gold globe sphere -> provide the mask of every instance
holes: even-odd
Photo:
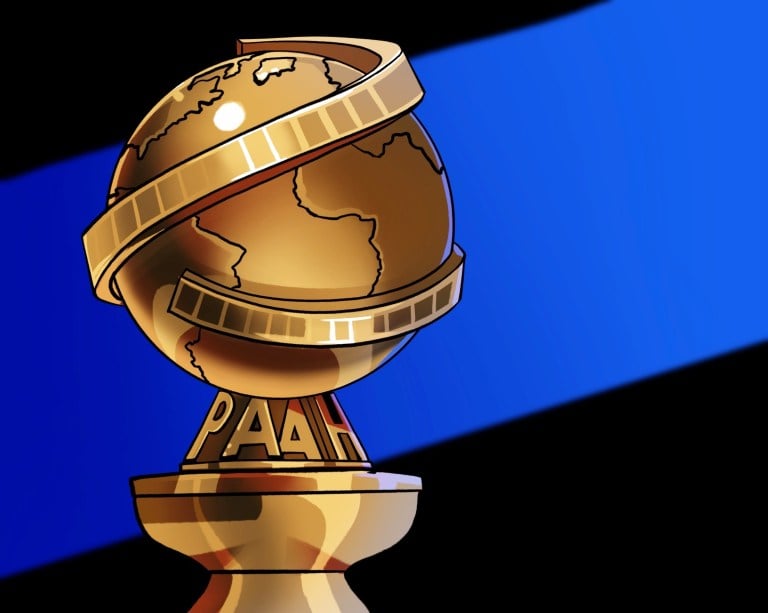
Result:
[[[117,163],[107,201],[117,244],[101,297],[124,304],[146,336],[161,352],[190,374],[221,388],[267,399],[306,396],[336,389],[371,373],[406,344],[420,327],[441,316],[458,301],[462,255],[453,242],[453,208],[445,168],[426,131],[410,110],[389,109],[418,83],[408,79],[404,57],[388,73],[400,71],[399,81],[372,85],[370,61],[348,61],[347,52],[330,55],[310,51],[334,50],[334,46],[297,46],[285,48],[261,48],[203,70],[175,88],[150,111],[129,140]],[[94,239],[89,248],[97,286],[107,265],[100,267],[94,254],[100,247]],[[270,165],[261,158],[281,161]]]

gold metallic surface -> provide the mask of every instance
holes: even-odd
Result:
[[[446,313],[459,302],[463,259],[457,247],[452,255],[433,275],[409,288],[406,297],[402,290],[374,296],[377,304],[369,297],[347,300],[302,302],[264,299],[218,285],[194,274],[186,273],[180,278],[169,308],[169,312],[199,327],[240,337],[275,343],[317,346],[368,343],[415,331]]]
[[[150,342],[190,374],[221,388],[266,398],[308,396],[342,387],[372,372],[399,351],[418,329],[446,314],[460,299],[464,255],[453,242],[453,209],[445,168],[428,134],[409,109],[424,95],[408,63],[395,44],[342,39],[288,39],[267,41],[240,41],[247,54],[207,69],[178,86],[147,115],[126,146],[116,166],[106,211],[84,236],[97,296],[111,302],[123,302]],[[225,131],[226,121],[241,121],[236,129]]]
[[[135,495],[145,497],[220,494],[232,495],[243,494],[312,493],[335,492],[378,492],[382,491],[419,492],[423,485],[419,477],[389,473],[351,470],[347,471],[301,471],[289,472],[225,471],[184,472],[173,474],[136,478],[132,481]]]
[[[182,465],[182,470],[271,470],[279,467],[296,469],[319,468],[334,468],[343,470],[371,468],[367,455],[333,393],[301,398],[277,399],[256,398],[226,391],[219,391],[214,399],[208,414]]]
[[[195,560],[213,573],[210,583],[192,610],[202,613],[246,611],[325,613],[329,611],[362,612],[367,610],[346,584],[343,573],[350,565],[394,545],[407,533],[415,516],[422,479],[413,476],[371,471],[362,447],[333,393],[307,398],[267,400],[219,390],[179,473],[136,478],[131,480],[137,515],[148,537]]]
[[[295,39],[240,41],[240,48],[248,54],[212,67],[180,85],[154,107],[131,138],[116,168],[110,191],[109,209],[85,232],[84,242],[92,280],[99,298],[118,302],[121,296],[109,294],[112,275],[142,236],[159,232],[179,218],[174,216],[202,198],[209,197],[202,206],[217,202],[209,196],[229,186],[245,183],[224,193],[228,194],[250,187],[339,146],[414,107],[424,94],[404,55],[394,43],[328,39],[309,40]],[[218,101],[218,109],[240,109],[244,119],[232,128],[216,119],[219,111],[203,112]],[[301,86],[281,86],[280,77],[292,71],[301,75]],[[337,54],[348,61],[335,72]],[[269,90],[269,95],[254,95],[254,87]],[[332,108],[335,122],[325,109]],[[322,106],[313,103],[323,98]]]
[[[152,476],[133,480],[137,510],[143,526],[152,538],[196,560],[212,571],[312,571],[343,572],[353,563],[392,545],[407,532],[415,515],[417,497],[420,487],[386,487],[391,482],[397,482],[400,476],[384,473],[378,482],[372,474],[361,474],[365,489],[355,489],[355,473],[340,473],[348,479],[323,483],[322,474],[257,474],[241,473],[243,488],[231,494],[217,490],[215,496],[204,492],[157,494],[142,494],[143,488],[153,492]],[[320,477],[316,488],[304,489],[303,480],[314,481],[315,475]],[[190,480],[195,491],[194,475],[180,475],[180,479]],[[290,488],[290,479],[298,481],[298,487]],[[257,482],[249,487],[248,480]]]
[[[327,613],[331,611],[355,612],[367,610],[346,584],[342,574],[350,565],[392,546],[407,533],[415,516],[420,481],[413,477],[383,473],[332,472],[325,473],[213,473],[139,478],[132,481],[137,514],[145,531],[152,539],[197,561],[212,572],[212,580],[192,611],[204,613],[246,611]]]
[[[352,564],[395,544],[411,527],[421,486],[420,478],[376,472],[333,391],[373,372],[396,354],[423,328],[450,312],[461,298],[465,254],[454,242],[453,205],[444,165],[426,130],[411,112],[424,93],[401,49],[391,42],[329,37],[238,40],[238,56],[199,72],[172,90],[146,116],[124,147],[112,177],[106,209],[82,236],[92,284],[97,298],[124,306],[152,344],[185,371],[219,389],[177,473],[132,479],[137,517],[149,537],[200,562],[213,574],[193,612],[348,613],[367,610],[346,584],[343,573]]]

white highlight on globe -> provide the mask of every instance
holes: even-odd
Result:
[[[237,102],[227,102],[220,106],[214,114],[213,121],[216,127],[221,131],[228,132],[235,130],[242,124],[245,118],[245,109]]]

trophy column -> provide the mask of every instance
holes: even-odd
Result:
[[[290,399],[263,399],[220,390],[178,473],[135,478],[132,483],[137,515],[146,533],[155,541],[195,559],[212,573],[208,587],[192,610],[196,612],[262,611],[268,613],[319,613],[368,611],[347,585],[343,572],[352,564],[394,545],[409,531],[415,515],[421,480],[417,477],[372,471],[364,450],[333,393]]]

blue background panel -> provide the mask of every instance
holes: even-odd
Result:
[[[456,240],[467,254],[463,299],[452,313],[420,332],[399,356],[374,374],[341,390],[338,394],[374,462],[768,339],[768,296],[762,274],[768,261],[766,163],[768,88],[765,79],[767,5],[747,1],[726,12],[716,3],[638,1],[611,2],[544,24],[411,58],[427,94],[417,111],[444,157],[455,200]],[[3,448],[6,465],[0,536],[0,574],[8,575],[139,534],[127,480],[133,476],[176,470],[216,391],[179,370],[145,340],[123,309],[96,301],[90,289],[80,234],[103,209],[118,145],[3,181],[0,190],[8,230],[0,254],[5,263],[2,314],[10,350],[4,366]]]

